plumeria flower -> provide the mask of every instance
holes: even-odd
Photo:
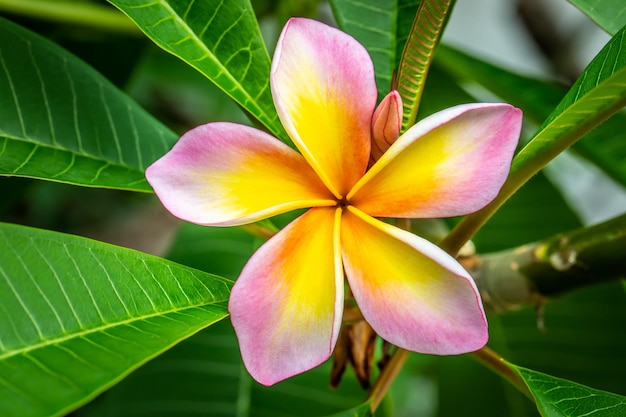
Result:
[[[345,290],[344,277],[364,317],[382,338],[402,348],[423,353],[444,355],[465,353],[482,348],[488,339],[488,328],[479,293],[469,273],[451,256],[428,241],[376,218],[425,218],[463,215],[480,209],[496,196],[508,173],[520,131],[521,111],[506,104],[471,104],[450,108],[424,119],[401,135],[368,170],[372,120],[377,98],[373,65],[365,49],[353,38],[333,28],[308,19],[294,18],[286,24],[278,41],[271,68],[271,90],[279,118],[300,153],[273,137],[252,127],[229,123],[208,123],[186,133],[171,151],[147,169],[146,177],[167,209],[181,219],[208,226],[235,226],[254,222],[295,209],[310,208],[259,248],[244,267],[233,288],[228,306],[246,368],[257,381],[267,386],[317,366],[330,357],[341,327]]]

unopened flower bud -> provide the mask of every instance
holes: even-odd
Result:
[[[402,102],[401,97],[397,90],[392,90],[381,102],[376,109],[372,118],[372,143],[370,159],[370,165],[377,161],[388,148],[395,142],[399,135],[402,123]]]

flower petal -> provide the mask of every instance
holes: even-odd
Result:
[[[282,123],[296,145],[330,190],[339,198],[343,197],[362,175],[368,163],[370,147],[370,124],[377,97],[372,60],[364,48],[352,37],[336,29],[309,19],[295,18],[288,21],[284,28],[277,45],[272,64],[271,83],[273,98]]]
[[[381,337],[393,344],[408,350],[432,354],[459,354],[476,350],[484,346],[488,339],[487,322],[477,289],[471,277],[455,259],[433,244],[417,236],[375,219],[350,206],[342,215],[341,240],[345,270],[351,290],[364,317]]]
[[[198,127],[186,133],[172,150],[148,168],[146,172],[147,179],[166,208],[177,217],[197,224],[220,226],[245,224],[298,208],[335,205],[332,196],[300,154],[278,140],[254,128],[230,123],[210,123]]]
[[[248,262],[234,286],[230,297],[229,306],[232,322],[238,338],[244,363],[251,375],[262,384],[269,385],[312,368],[329,358],[336,342],[340,327],[343,309],[343,275],[339,245],[339,228],[340,210],[332,208],[313,208],[290,224],[261,247]]]
[[[495,198],[507,177],[512,159],[519,137],[521,126],[521,110],[505,104],[471,104],[454,107],[435,114],[421,121],[402,135],[364,176],[348,195],[350,202],[361,210],[375,217],[449,217],[471,213],[483,207]]]

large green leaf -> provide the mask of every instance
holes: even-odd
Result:
[[[626,52],[623,48],[626,35],[626,28],[613,38],[594,59],[553,112],[542,125],[537,133],[515,158],[511,169],[514,183],[519,178],[529,178],[548,162],[614,113],[626,105]]]
[[[240,228],[230,227],[209,227],[186,223],[181,226],[175,240],[166,257],[170,260],[177,263],[232,279],[236,279],[241,270],[254,251],[256,239],[250,234]]]
[[[420,4],[403,50],[399,66],[397,82],[397,89],[402,98],[403,112],[402,130],[404,131],[415,123],[428,72],[436,49],[451,11],[456,0],[422,0]]]
[[[258,119],[267,129],[284,140],[286,136],[274,108],[269,86],[270,61],[250,0],[108,0],[130,17],[148,37],[165,50],[177,56],[202,73],[242,106],[252,117]]]
[[[620,29],[626,25],[626,4],[621,0],[568,0],[586,14],[602,28],[612,35],[616,34]]]
[[[0,415],[26,417],[61,415],[92,398],[99,392],[114,384],[131,371],[178,342],[226,316],[226,307],[231,281],[141,253],[73,236],[2,223],[0,227]]]
[[[103,395],[101,399],[78,411],[80,417],[137,417],[148,413],[153,417],[163,416],[190,417],[194,416],[269,417],[320,416],[347,409],[361,402],[366,395],[358,386],[352,372],[348,371],[338,390],[328,388],[330,363],[268,388],[254,382],[245,369],[241,361],[237,340],[229,321],[225,320],[195,335],[147,364]],[[254,249],[254,238],[239,228],[214,228],[185,224],[176,238],[169,258],[210,272],[223,274],[236,277]]]
[[[513,367],[522,378],[530,390],[535,399],[538,408],[543,417],[611,417],[626,415],[626,397],[595,389],[563,379],[520,367]]]
[[[626,28],[614,36],[590,64],[557,107],[539,129],[535,135],[515,157],[512,164],[510,176],[497,197],[483,209],[465,218],[442,243],[449,250],[454,252],[481,227],[492,214],[514,193],[527,181],[549,162],[595,127],[620,110],[626,103],[626,51],[623,47],[626,33]]]
[[[143,173],[145,167],[167,151],[176,138],[174,134],[149,115],[135,103],[87,65],[52,43],[8,21],[0,19],[0,129],[0,175],[31,177],[88,186],[126,189],[140,191],[150,191]]]
[[[237,340],[228,320],[224,320],[188,339],[134,372],[117,386],[105,393],[99,401],[80,410],[79,417],[138,417],[148,415],[155,417],[191,417],[199,415],[210,417],[317,417],[348,409],[362,402],[365,396],[352,375],[347,375],[338,390],[332,390],[328,385],[330,369],[329,363],[270,387],[265,387],[252,380],[241,362]]]
[[[421,0],[331,0],[330,3],[332,7],[336,21],[341,29],[355,37],[368,51],[374,63],[379,96],[384,96],[390,91],[393,73],[398,66],[403,48],[410,30],[412,22]]]

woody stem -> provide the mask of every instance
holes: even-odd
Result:
[[[370,406],[373,413],[376,410],[382,401],[392,383],[402,368],[408,357],[410,352],[399,347],[393,354],[386,366],[385,366],[376,380],[367,397],[370,402]]]

